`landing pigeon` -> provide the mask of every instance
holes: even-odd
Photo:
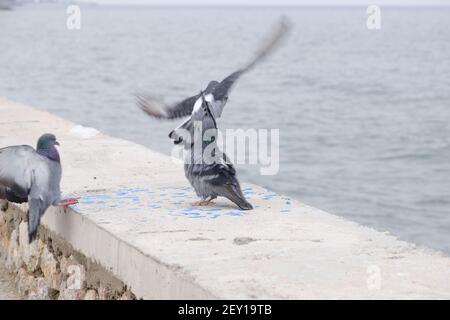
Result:
[[[72,198],[61,200],[60,183],[62,171],[60,161],[60,157],[55,145],[59,145],[54,134],[44,134],[38,139],[36,151],[32,146],[25,145],[5,147],[0,149],[0,199],[5,199],[12,202],[19,203],[28,202],[29,206],[28,215],[28,226],[29,242],[32,242],[36,237],[39,224],[42,216],[50,205],[66,207],[77,203],[77,199]]]
[[[243,210],[249,210],[253,209],[252,205],[245,199],[236,176],[236,170],[229,161],[226,155],[218,147],[216,142],[217,132],[217,127],[215,119],[213,115],[211,103],[206,100],[203,94],[200,106],[197,102],[192,115],[193,126],[190,133],[193,140],[189,144],[187,137],[183,140],[190,152],[186,153],[187,157],[184,167],[186,176],[196,193],[202,199],[193,205],[206,205],[219,196],[225,197],[233,202]],[[194,130],[202,129],[197,136],[193,135]],[[195,147],[200,144],[202,147]],[[202,127],[197,127],[200,123]]]

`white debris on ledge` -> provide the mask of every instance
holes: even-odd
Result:
[[[81,139],[91,139],[95,137],[100,133],[97,129],[80,125],[75,125],[70,131],[70,135]]]
[[[34,144],[41,133],[51,131],[62,143],[60,149],[63,161],[63,191],[80,197],[80,203],[65,215],[53,207],[45,215],[42,222],[45,227],[66,240],[77,250],[102,265],[127,285],[138,298],[155,299],[212,298],[235,299],[363,299],[414,299],[450,299],[450,258],[437,252],[402,241],[391,235],[365,227],[256,186],[243,183],[243,192],[256,209],[243,212],[225,199],[217,199],[215,206],[196,208],[189,205],[196,197],[185,178],[182,165],[175,164],[167,157],[131,142],[99,134],[88,140],[76,139],[69,133],[74,124],[44,112],[8,101],[0,99],[0,115],[2,122],[1,146],[16,144],[20,136],[21,143]],[[27,123],[26,127],[14,121],[19,113]]]

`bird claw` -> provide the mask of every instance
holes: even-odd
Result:
[[[215,203],[211,200],[213,199],[204,199],[206,200],[202,200],[196,201],[190,204],[193,206],[207,206]]]
[[[204,200],[200,200],[198,201],[192,202],[191,205],[194,206],[203,206],[204,204]]]
[[[69,198],[61,201],[60,206],[62,206],[64,210],[65,213],[67,213],[67,209],[68,209],[70,205],[74,205],[78,203],[78,199],[80,198]]]

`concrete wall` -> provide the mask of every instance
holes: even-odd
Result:
[[[51,208],[45,215],[39,236],[44,245],[49,234],[85,258],[76,262],[86,268],[91,263],[95,263],[123,285],[110,297],[115,298],[128,292],[126,296],[149,299],[210,298],[290,299],[391,298],[450,298],[450,259],[437,252],[398,240],[394,236],[367,228],[306,205],[298,201],[249,184],[243,184],[244,192],[256,209],[245,213],[225,199],[218,199],[216,206],[196,208],[188,204],[196,198],[184,177],[182,165],[172,163],[167,157],[130,142],[82,130],[74,124],[41,111],[0,99],[0,146],[24,143],[34,145],[38,136],[47,131],[55,133],[61,143],[60,151],[64,169],[62,185],[65,195],[81,197],[79,204],[66,214],[58,208]],[[99,278],[95,293],[105,280]],[[12,232],[6,232],[6,238],[10,240]]]

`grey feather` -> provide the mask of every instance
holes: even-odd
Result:
[[[210,102],[211,104],[211,110],[215,118],[219,118],[227,102],[229,93],[234,84],[242,75],[251,70],[261,61],[277,48],[288,32],[290,28],[290,24],[287,19],[283,17],[279,22],[277,26],[267,40],[263,42],[254,58],[248,63],[222,80],[220,83],[216,81],[211,81],[203,92],[206,94],[211,94],[213,98]],[[174,105],[166,105],[147,95],[137,94],[136,97],[137,103],[142,110],[152,117],[162,119],[174,119],[189,116],[193,111],[195,103],[200,99],[201,94],[190,97]]]
[[[40,225],[40,220],[43,215],[49,206],[44,200],[37,198],[30,198],[29,201],[28,227],[29,242],[31,242],[36,239],[39,223]]]
[[[220,196],[226,197],[244,210],[249,210],[253,208],[251,204],[245,199],[236,176],[236,171],[232,164],[228,162],[228,157],[219,149],[215,138],[217,135],[217,125],[207,102],[204,99],[201,108],[192,114],[192,121],[201,121],[202,125],[201,141],[194,141],[190,149],[190,158],[184,166],[185,172],[185,176],[193,187],[197,195],[202,199],[213,198]],[[211,139],[205,142],[204,133],[208,130],[216,131],[215,135],[211,135]],[[206,147],[210,153],[211,159],[215,161],[205,161]],[[200,144],[203,146],[197,149],[195,144]],[[192,135],[194,130],[191,130]]]
[[[52,160],[38,153],[30,146],[13,146],[0,149],[0,198],[19,203],[24,202],[29,202],[29,232],[30,240],[34,239],[41,216],[50,205],[58,205],[60,201],[60,183],[62,171],[60,163]]]

